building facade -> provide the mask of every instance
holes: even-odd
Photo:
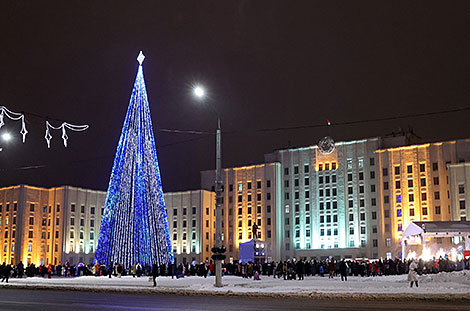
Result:
[[[167,211],[170,234],[172,241],[172,246],[176,263],[199,262],[209,260],[211,256],[211,249],[214,244],[214,238],[215,226],[214,222],[215,200],[215,193],[207,190],[192,190],[179,192],[165,193],[164,196]]]
[[[68,261],[72,263],[85,262],[92,262],[94,249],[96,245],[101,221],[101,213],[105,198],[106,192],[90,190],[67,186],[52,188],[45,188],[21,185],[0,188],[0,217],[1,233],[4,240],[0,255],[4,262],[11,263],[17,263],[21,261],[26,264],[32,263],[37,264],[59,264]]]
[[[448,164],[449,176],[450,204],[450,208],[451,220],[455,221],[464,220],[470,220],[469,216],[470,214],[470,204],[469,206],[470,198],[470,163],[459,163],[455,164]]]
[[[318,146],[281,150],[265,155],[265,161],[276,161],[280,163],[282,175],[281,189],[282,195],[279,220],[282,226],[282,243],[280,260],[295,258],[312,257],[322,258],[330,256],[357,257],[371,257],[378,254],[377,243],[378,236],[377,227],[377,211],[379,207],[377,203],[376,176],[377,167],[375,151],[379,148],[380,140],[375,138],[356,141],[336,143],[334,150],[330,153],[323,153],[319,150]]]
[[[281,247],[281,224],[277,217],[281,216],[279,208],[281,196],[280,184],[281,178],[280,163],[267,163],[263,164],[223,169],[222,173],[223,189],[223,209],[222,213],[223,219],[222,227],[223,233],[223,243],[227,250],[227,260],[232,261],[238,259],[238,250],[239,244],[250,240],[254,237],[252,230],[255,222],[258,226],[257,239],[265,242],[266,258],[276,259],[280,257]],[[215,170],[201,172],[201,180],[202,188],[213,190],[215,178]],[[215,209],[211,212],[215,215]]]
[[[379,240],[379,255],[389,257],[401,256],[401,234],[411,221],[431,221],[460,220],[461,211],[454,208],[461,196],[458,192],[458,185],[463,184],[465,179],[462,174],[462,166],[453,164],[470,161],[470,139],[459,140],[398,147],[377,150],[378,162],[380,168],[379,175],[379,197],[381,209],[379,213],[381,238]],[[457,189],[449,188],[449,178]],[[451,210],[451,197],[456,202]],[[454,173],[449,176],[449,166]]]

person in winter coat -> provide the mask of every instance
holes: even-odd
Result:
[[[155,263],[152,267],[152,273],[153,283],[153,287],[156,287],[157,285],[156,279],[159,275],[159,266],[156,264]]]
[[[418,286],[418,266],[415,260],[414,260],[410,263],[409,268],[408,277],[408,281],[410,281],[410,287],[413,287],[413,282],[415,282],[417,288]]]
[[[329,264],[329,278],[334,278],[334,277],[336,266],[334,258],[332,258]]]
[[[339,269],[341,276],[341,281],[347,281],[347,274],[348,266],[345,260],[343,258],[341,262],[340,261]]]

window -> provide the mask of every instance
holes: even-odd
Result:
[[[349,214],[349,221],[354,221],[354,215],[353,214]]]
[[[375,171],[370,171],[370,179],[375,179]]]
[[[286,192],[285,195],[285,200],[289,200],[289,192]]]
[[[331,178],[332,176],[332,183],[335,183],[336,181],[336,175],[332,175]]]
[[[426,164],[422,163],[420,165],[420,172],[425,172],[425,165]]]
[[[402,225],[400,222],[397,227],[397,231],[401,232],[402,230]]]
[[[337,209],[337,201],[333,201],[333,209]]]
[[[397,194],[396,197],[396,201],[397,203],[401,203],[402,201],[401,194]]]
[[[329,170],[330,169],[329,164],[330,163],[325,163],[325,170]]]
[[[375,192],[376,191],[375,184],[372,184],[371,187],[371,192]]]
[[[365,240],[361,240],[361,247],[366,247],[366,241]]]
[[[428,214],[428,212],[427,207],[422,207],[422,214],[423,216],[427,216]]]
[[[370,166],[374,166],[375,164],[375,159],[374,158],[370,158]]]
[[[349,208],[353,208],[353,200],[348,200],[348,206]]]
[[[432,163],[432,165],[433,171],[437,171],[438,169],[438,164],[439,163],[436,162]]]
[[[336,162],[332,162],[332,170],[336,170],[337,166]]]
[[[413,187],[413,181],[414,180],[410,179],[408,181],[408,187],[411,188]]]
[[[409,193],[409,202],[414,202],[414,194],[413,193]]]
[[[359,187],[359,193],[364,193],[364,187],[365,186],[361,185]]]
[[[400,175],[400,166],[395,166],[395,175]]]
[[[307,176],[304,180],[304,183],[306,186],[309,185],[309,179]]]
[[[177,216],[177,209],[173,209],[173,215],[176,216]]]
[[[310,217],[306,217],[306,224],[310,224]],[[269,218],[268,218],[269,220],[271,219]]]
[[[238,191],[242,191],[243,190],[243,186],[242,183],[238,183]]]
[[[338,215],[334,214],[336,215],[333,215],[333,222],[338,222]]]
[[[412,165],[408,165],[407,168],[407,172],[408,174],[412,174],[413,170],[412,169]]]
[[[34,225],[34,217],[29,217],[29,225]]]
[[[376,198],[371,198],[371,206],[376,206]]]
[[[364,178],[364,174],[365,173],[361,172],[359,174],[359,180],[363,180]]]
[[[459,194],[464,194],[465,193],[465,189],[464,184],[461,184],[458,186],[459,190]]]
[[[250,202],[251,202],[252,198],[253,197],[249,194],[248,196],[247,194],[247,201]]]
[[[285,168],[284,169],[284,173],[285,175],[289,175],[289,168],[287,167]]]
[[[327,215],[326,220],[329,224],[331,221],[331,215]]]
[[[384,218],[389,218],[390,216],[390,210],[384,210]]]
[[[410,208],[409,211],[409,213],[410,217],[414,217],[415,215],[415,213],[414,208]]]
[[[378,212],[374,211],[371,213],[372,217],[371,215],[372,220],[376,220],[377,218],[377,213]]]
[[[390,232],[390,224],[385,224],[385,232],[388,233]]]
[[[384,196],[384,203],[387,204],[389,203],[389,196]]]
[[[252,183],[251,182],[247,182],[247,188],[249,191],[252,187]]]
[[[269,188],[271,187],[271,183],[270,180],[267,180],[266,183],[266,187]]]
[[[310,205],[311,204],[307,203],[305,205],[305,211],[310,211]]]
[[[382,171],[383,176],[388,176],[388,168],[383,168]]]
[[[324,223],[324,216],[320,216],[320,223]]]
[[[384,182],[383,184],[383,188],[384,190],[388,190],[389,188],[389,183],[388,182]]]
[[[425,201],[427,200],[427,194],[428,193],[424,192],[422,194],[422,200]]]
[[[348,173],[347,177],[348,175],[347,179],[348,177],[348,181],[352,181],[353,180],[353,176],[352,173]]]
[[[466,208],[465,200],[461,200],[460,199],[459,204],[461,210],[465,210]]]
[[[349,186],[348,189],[348,194],[351,195],[353,194],[353,187]]]
[[[364,199],[360,199],[359,202],[360,202],[359,206],[362,207],[364,207],[365,203],[364,204]]]
[[[377,227],[378,226],[373,226],[372,229],[372,233],[376,234],[378,232]]]
[[[360,219],[361,221],[365,221],[365,214],[366,213],[362,212],[360,214]]]
[[[257,181],[257,187],[258,189],[262,187],[262,182],[261,181]]]
[[[425,187],[426,185],[426,179],[425,178],[421,178],[421,187]]]
[[[320,229],[320,236],[324,236],[325,234],[325,233],[324,229]]]
[[[440,200],[440,193],[441,192],[437,191],[434,193],[435,199],[436,200]]]
[[[439,177],[434,177],[433,180],[434,185],[439,185]]]
[[[440,215],[441,214],[441,210],[440,206],[435,206],[435,213],[436,215]]]
[[[71,218],[70,221],[70,225],[73,226],[74,224],[74,222],[75,218]],[[44,224],[44,221],[43,222]]]
[[[373,239],[373,247],[378,247],[378,240],[377,239]]]
[[[400,208],[401,209],[397,209],[397,217],[402,217],[402,209]]]
[[[56,208],[56,212],[60,212],[60,205],[57,205]]]
[[[400,181],[398,180],[394,183],[396,183],[395,187],[396,189],[400,189],[401,187]]]

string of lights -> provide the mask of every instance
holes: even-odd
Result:
[[[0,128],[1,128],[5,125],[4,120],[4,116],[5,116],[12,120],[16,121],[21,120],[22,124],[22,129],[21,127],[20,133],[22,136],[23,143],[25,142],[26,136],[28,132],[26,128],[25,119],[24,113],[20,113],[14,112],[10,110],[4,106],[0,106]]]
[[[25,118],[25,114],[37,117],[46,119],[45,124],[46,131],[45,132],[45,139],[47,143],[48,148],[50,148],[50,142],[52,138],[50,131],[53,130],[62,130],[62,137],[65,147],[67,147],[68,136],[66,130],[79,131],[84,131],[89,128],[89,125],[76,125],[63,121],[61,125],[57,127],[53,126],[46,118],[36,114],[32,113],[26,113],[24,112],[20,113],[14,112],[10,110],[4,106],[0,106],[0,129],[5,125],[4,120],[5,116],[14,121],[22,120],[22,127],[19,133],[22,135],[22,139],[23,143],[25,143],[27,132]]]
[[[63,122],[60,126],[56,127],[52,126],[47,119],[45,123],[46,125],[46,130],[45,139],[49,149],[50,147],[50,142],[52,138],[52,135],[50,134],[50,130],[61,130],[62,132],[62,137],[64,144],[65,147],[67,147],[68,136],[66,132],[66,128],[67,129],[74,131],[84,131],[90,127],[87,125],[75,125],[65,122]]]
[[[164,200],[155,142],[145,84],[142,65],[144,57],[141,51],[138,58],[139,66],[130,101],[116,152],[104,209],[98,244],[95,255],[95,261],[107,265],[119,263],[128,268],[135,263],[146,264],[168,264],[174,261]]]

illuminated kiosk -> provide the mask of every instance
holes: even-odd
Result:
[[[407,252],[414,248],[415,249],[420,251],[423,257],[424,250],[438,247],[442,248],[447,247],[457,247],[466,256],[470,256],[470,221],[433,221],[429,222],[411,222],[404,231],[401,238],[402,254],[403,258],[407,258]],[[430,244],[429,241],[432,238],[451,238],[454,243],[443,243],[435,244],[437,243]],[[427,256],[432,258],[433,255],[429,253]]]
[[[265,263],[268,257],[266,252],[267,246],[265,241],[261,241],[257,239],[252,239],[252,240],[239,244],[239,262],[245,264],[250,262],[255,263]]]
[[[103,264],[110,265],[118,263],[130,268],[135,263],[157,265],[172,263],[174,259],[171,244],[166,210],[163,193],[154,137],[142,66],[144,56],[141,51],[138,58],[139,66],[122,131],[117,148],[109,184],[95,257],[95,261]]]

